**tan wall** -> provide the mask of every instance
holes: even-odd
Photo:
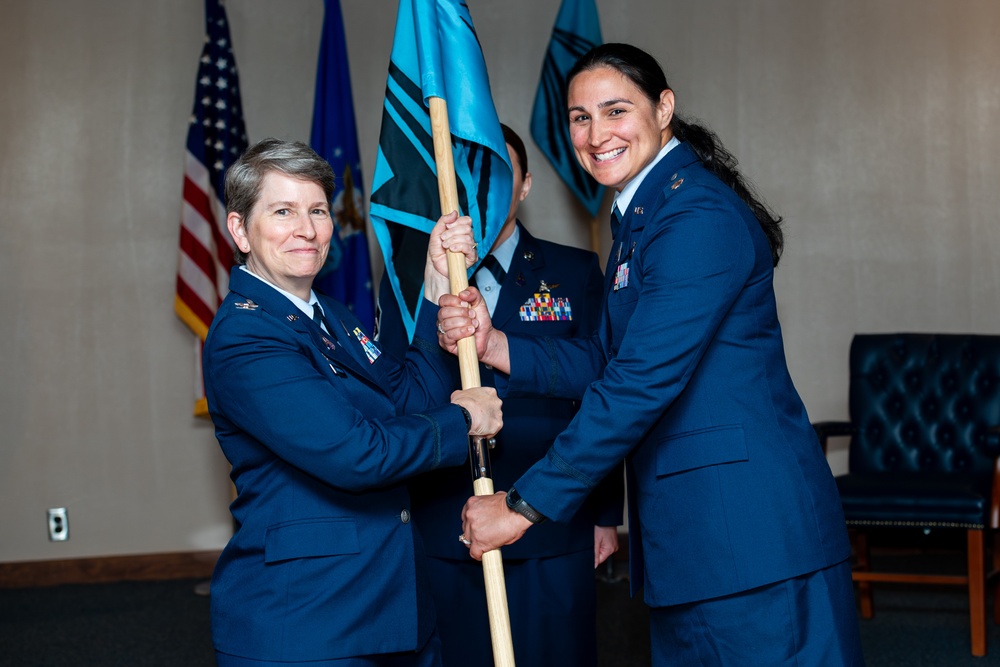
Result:
[[[221,548],[229,532],[227,468],[208,423],[192,418],[193,338],[172,313],[184,138],[202,37],[203,5],[197,0],[92,1],[6,0],[0,11],[0,313],[0,562]],[[996,333],[1000,330],[1000,172],[1000,80],[1000,5],[992,0],[705,1],[599,0],[605,40],[634,42],[662,60],[682,110],[714,127],[773,206],[786,217],[787,246],[776,284],[790,367],[813,419],[846,417],[846,355],[854,332],[924,330]],[[308,139],[322,0],[228,0],[249,136]],[[540,65],[558,4],[557,0],[468,0],[488,62],[499,115],[525,135]],[[396,3],[389,0],[343,0],[366,185],[370,184]],[[589,236],[579,210],[529,139],[528,150],[536,186],[522,213],[541,236],[585,247]],[[46,541],[45,509],[68,506],[72,538],[63,544]],[[835,471],[846,466],[842,448],[830,456]]]

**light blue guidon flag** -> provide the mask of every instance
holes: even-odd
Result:
[[[481,250],[490,248],[506,218],[512,195],[512,168],[492,98],[485,62],[466,3],[452,0],[400,0],[387,81],[379,143],[372,188],[370,217],[385,260],[385,269],[411,340],[422,299],[423,271],[430,230],[442,213],[438,189],[428,99],[433,96],[443,98],[447,104],[458,191],[460,213],[472,217],[475,236]]]

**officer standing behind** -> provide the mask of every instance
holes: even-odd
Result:
[[[616,526],[622,522],[623,476],[620,468],[612,472],[584,506],[566,522],[549,522],[502,551],[516,665],[524,667],[564,664],[584,667],[596,665],[595,588],[594,568],[618,549]],[[537,239],[517,220],[517,209],[532,188],[524,143],[514,131],[502,125],[514,172],[513,195],[508,217],[494,244],[470,281],[480,289],[498,328],[525,335],[584,339],[596,330],[601,310],[603,279],[597,256],[592,252]],[[461,527],[458,518],[471,490],[471,476],[465,468],[449,468],[423,475],[410,482],[415,524],[425,541],[442,645],[444,667],[493,664],[482,565],[469,559],[467,547],[456,539]],[[506,489],[542,455],[576,414],[578,400],[521,398],[504,401],[504,426],[490,455],[495,488]],[[379,344],[389,352],[404,353],[408,342],[392,292],[384,278],[380,290]],[[482,386],[493,386],[493,370],[481,364]]]

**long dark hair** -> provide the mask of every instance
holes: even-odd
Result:
[[[683,119],[675,113],[671,121],[670,128],[675,138],[689,145],[707,169],[733,190],[755,215],[770,245],[773,266],[777,266],[783,247],[782,218],[771,211],[737,168],[737,159],[723,145],[716,134],[706,127]],[[612,68],[633,82],[654,105],[658,103],[662,92],[670,87],[658,62],[649,54],[634,46],[620,43],[608,43],[593,48],[577,61],[567,76],[567,86],[579,73],[602,67]]]

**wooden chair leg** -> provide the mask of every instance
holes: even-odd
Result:
[[[982,657],[986,655],[986,613],[985,582],[986,578],[985,563],[985,549],[983,529],[969,529],[967,533],[968,592],[969,596],[972,656]]]
[[[851,535],[856,557],[856,569],[860,571],[871,571],[870,552],[867,534],[860,530],[854,529]],[[867,619],[873,618],[874,614],[872,583],[865,581],[857,582],[861,617]]]
[[[1000,625],[1000,530],[992,530],[993,538],[992,561],[992,568],[991,573],[993,577],[993,617],[994,623]]]

